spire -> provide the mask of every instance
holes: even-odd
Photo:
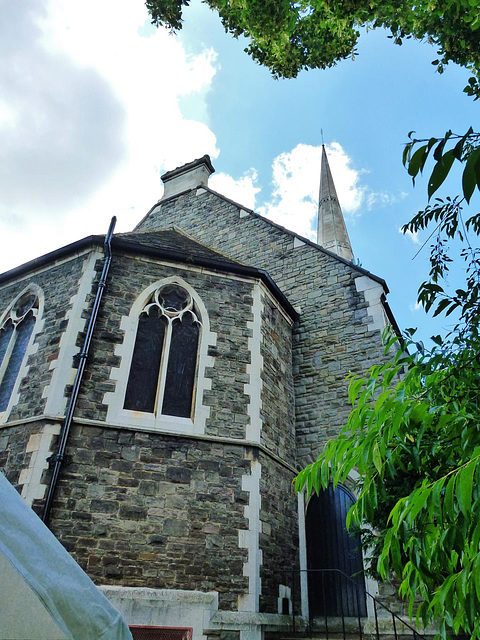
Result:
[[[318,216],[317,239],[318,244],[327,249],[348,260],[353,260],[353,253],[341,209],[336,192],[327,157],[324,144],[322,144],[322,154],[319,197]]]

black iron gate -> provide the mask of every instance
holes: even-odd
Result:
[[[318,495],[313,495],[309,502],[306,515],[307,556],[308,564],[309,607],[311,616],[338,616],[342,615],[354,617],[366,615],[365,589],[363,573],[363,561],[359,535],[352,535],[346,528],[346,515],[355,500],[352,493],[343,486],[339,485],[334,489],[332,484]],[[320,570],[338,570],[351,577],[354,582],[343,580],[338,572],[324,572]]]

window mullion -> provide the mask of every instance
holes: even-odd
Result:
[[[159,377],[155,407],[156,408],[155,415],[161,414],[161,409],[163,404],[163,400],[165,389],[165,382],[167,373],[172,333],[172,319],[168,316],[168,321],[161,359]]]

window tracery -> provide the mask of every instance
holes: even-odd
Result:
[[[9,311],[4,317],[0,327],[0,413],[7,409],[15,384],[23,362],[39,311],[39,299],[35,293],[28,291],[22,295],[14,302]]]
[[[183,287],[176,283],[170,283],[157,288],[149,297],[139,316],[137,330],[124,401],[124,409],[148,413],[187,418],[192,418],[199,341],[202,324],[199,311],[190,293]]]

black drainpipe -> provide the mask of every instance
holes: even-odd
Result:
[[[67,441],[83,376],[97,318],[112,258],[111,243],[117,217],[113,216],[104,243],[104,263],[89,321],[82,349],[78,355],[79,364],[68,403],[66,413],[60,435],[57,451],[50,459],[54,465],[41,518],[44,523],[48,523],[52,503],[62,464],[64,460]]]

